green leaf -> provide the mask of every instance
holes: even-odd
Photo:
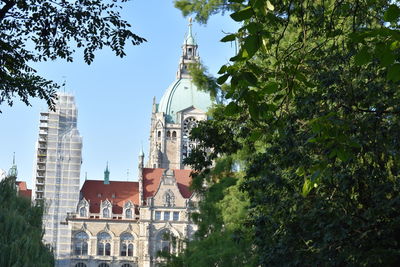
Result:
[[[389,7],[386,11],[384,15],[384,20],[388,22],[395,22],[399,19],[400,13],[400,8],[396,5],[393,4],[389,6]]]
[[[252,34],[256,34],[263,29],[263,25],[259,23],[253,22],[250,23],[245,27],[251,35]]]
[[[386,47],[385,47],[383,51],[381,51],[380,59],[381,61],[381,66],[386,67],[394,63],[394,56],[390,49]]]
[[[368,48],[365,46],[356,54],[355,59],[355,63],[360,66],[363,65],[367,64],[371,60],[371,56],[368,51]]]
[[[231,116],[236,114],[239,113],[240,109],[238,105],[236,103],[232,102],[230,102],[225,108],[225,113],[227,116]]]
[[[227,66],[225,65],[223,65],[218,72],[218,74],[222,74],[226,72],[227,68]]]
[[[253,16],[253,11],[251,6],[250,6],[241,10],[230,15],[232,19],[239,22],[250,18]]]
[[[259,120],[259,109],[257,105],[258,104],[252,103],[250,104],[249,105],[249,112],[251,117],[255,120]]]
[[[263,88],[263,92],[265,92],[267,94],[272,94],[278,91],[278,83],[274,82],[270,82]]]
[[[274,7],[270,1],[268,0],[267,3],[267,9],[271,11],[275,10],[274,9]]]
[[[303,197],[307,197],[307,196],[309,193],[313,188],[313,184],[312,183],[309,179],[305,179],[302,189],[302,193],[301,193]]]
[[[228,42],[235,41],[236,39],[236,34],[230,34],[224,37],[219,41],[223,42]]]
[[[249,82],[250,85],[255,86],[257,85],[258,80],[257,78],[253,73],[249,72],[244,72],[243,74],[242,72],[242,77],[248,82]]]
[[[217,83],[221,85],[229,78],[230,74],[225,74],[217,78]]]
[[[260,47],[260,39],[258,35],[250,35],[245,39],[242,49],[247,52],[247,58],[251,58],[258,50]],[[245,55],[241,55],[244,57],[245,57]]]
[[[390,67],[388,72],[387,75],[387,79],[392,81],[395,82],[400,81],[400,63],[395,63],[397,64],[394,64]]]

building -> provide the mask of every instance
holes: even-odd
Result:
[[[0,181],[6,178],[7,176],[10,177],[14,177],[15,181],[15,185],[17,192],[18,196],[26,197],[27,199],[31,199],[32,195],[32,190],[27,188],[27,186],[26,182],[22,181],[18,181],[16,180],[18,176],[18,171],[17,166],[15,160],[15,154],[14,152],[13,159],[13,163],[11,167],[8,172],[8,175],[7,174],[4,170],[0,169]]]
[[[45,231],[44,238],[44,242],[52,245],[56,259],[57,266],[69,266],[70,247],[71,249],[70,238],[71,234],[68,226],[65,222],[67,213],[75,211],[76,204],[79,200],[80,171],[82,158],[81,154],[82,146],[82,139],[77,128],[77,109],[75,103],[74,96],[64,93],[59,93],[55,108],[55,111],[44,112],[40,114],[39,134],[37,145],[34,169],[34,177],[33,200],[44,204],[46,208],[43,220]]]
[[[207,119],[206,111],[211,107],[212,103],[209,93],[198,90],[193,83],[188,70],[190,64],[197,63],[200,59],[198,55],[198,46],[192,34],[191,22],[188,31],[182,47],[182,55],[180,59],[175,81],[169,86],[158,104],[153,99],[153,104],[151,122],[149,159],[146,167],[154,168],[188,169],[182,162],[189,153],[195,147],[196,143],[189,140],[189,131],[196,125],[198,121]]]
[[[209,94],[198,90],[193,83],[188,71],[188,64],[199,62],[198,47],[192,35],[191,23],[184,41],[176,79],[168,88],[158,104],[153,99],[150,136],[150,148],[148,162],[145,167],[143,150],[139,155],[138,182],[118,181],[110,181],[110,172],[107,164],[103,180],[86,180],[80,191],[80,199],[73,213],[68,213],[67,222],[71,232],[70,240],[71,246],[70,267],[145,267],[156,266],[164,260],[159,256],[159,251],[178,252],[184,244],[183,240],[191,240],[197,228],[190,218],[190,213],[197,210],[198,196],[189,190],[191,179],[190,175],[191,171],[182,162],[196,144],[188,139],[191,128],[195,126],[198,121],[207,119],[206,111],[212,104]]]

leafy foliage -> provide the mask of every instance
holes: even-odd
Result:
[[[42,228],[42,222],[43,208],[40,206],[32,206],[30,199],[18,196],[15,187],[15,177],[8,177],[0,182],[0,266],[54,266],[54,257],[49,247],[45,246],[42,242],[43,231]]]
[[[59,58],[72,62],[74,50],[71,45],[84,49],[84,60],[89,65],[95,58],[94,52],[106,46],[110,47],[116,55],[121,57],[125,56],[124,47],[129,40],[134,46],[143,43],[144,39],[131,32],[129,23],[121,19],[118,10],[121,6],[115,1],[89,1],[85,0],[73,1],[58,0],[54,1],[31,0],[25,1],[3,0],[0,5],[0,104],[5,101],[11,106],[13,102],[13,97],[17,95],[25,104],[29,105],[29,97],[38,97],[46,100],[50,107],[54,107],[55,92],[59,85],[36,74],[36,70],[31,67],[29,63],[51,60]]]
[[[394,266],[400,263],[399,225],[400,215],[397,209],[400,199],[399,107],[400,64],[399,27],[400,10],[398,1],[371,0],[347,1],[283,1],[240,0],[225,2],[207,13],[212,14],[222,9],[232,10],[230,4],[241,5],[240,9],[231,15],[232,20],[244,22],[238,32],[224,37],[221,41],[240,40],[240,50],[227,64],[221,67],[217,81],[221,84],[230,81],[229,85],[222,87],[228,104],[214,110],[214,120],[202,123],[191,135],[200,142],[199,150],[186,161],[201,171],[194,183],[199,186],[213,171],[210,162],[217,157],[235,156],[241,163],[245,181],[238,187],[249,196],[248,220],[242,222],[252,230],[249,248],[251,255],[256,255],[258,266],[337,266],[341,265],[362,266]],[[215,3],[211,1],[193,0],[190,11],[201,17],[202,8],[196,8],[196,3]],[[231,176],[226,175],[215,182],[220,183]],[[203,233],[201,240],[207,240],[207,235]],[[219,221],[208,220],[211,224]]]

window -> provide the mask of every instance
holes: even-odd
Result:
[[[80,217],[87,217],[86,208],[85,207],[81,207],[79,211]]]
[[[111,237],[108,233],[104,232],[102,232],[97,235],[97,255],[104,256],[110,256],[111,252],[111,247],[110,243],[111,241]]]
[[[74,239],[73,243],[74,249],[74,254],[77,255],[87,255],[88,253],[88,241],[89,237],[86,233],[82,231],[74,235]]]
[[[104,208],[103,211],[103,218],[109,218],[110,217],[110,213],[108,208]]]
[[[161,212],[160,211],[156,211],[155,214],[155,220],[161,220]]]
[[[167,131],[166,137],[169,138],[171,137],[171,135],[170,131]]]
[[[170,218],[170,212],[169,211],[165,211],[164,214],[164,220],[169,220]]]
[[[157,136],[159,139],[161,136],[161,131],[158,131]]]
[[[88,266],[84,263],[80,262],[81,263],[78,263],[74,266],[77,267],[86,267]]]
[[[173,221],[179,221],[179,212],[173,212]]]
[[[106,243],[105,246],[105,255],[110,256],[111,252],[111,247],[110,243]]]
[[[123,256],[133,256],[133,251],[134,247],[133,245],[134,239],[132,234],[128,233],[123,233],[120,238],[120,249],[121,247],[120,255]]]
[[[177,136],[176,131],[173,131],[172,133],[172,137],[174,140]]]
[[[183,121],[182,138],[182,157],[185,158],[189,156],[193,148],[195,148],[197,144],[197,141],[194,141],[189,139],[190,133],[193,128],[197,127],[197,120],[193,117],[189,117]]]
[[[126,263],[121,266],[122,267],[132,267],[132,265]]]
[[[97,266],[99,267],[110,267],[109,264],[105,263],[102,263]]]
[[[174,239],[174,237],[171,232],[167,229],[164,229],[159,232],[156,237],[156,248],[155,252],[161,251],[165,252],[174,253],[175,248],[174,248],[173,244],[177,243],[176,242],[172,242],[172,239]]]
[[[131,209],[127,209],[125,213],[126,218],[132,218],[132,210]]]

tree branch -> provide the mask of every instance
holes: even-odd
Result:
[[[13,1],[9,0],[11,1],[6,1],[6,3],[0,11],[0,21],[2,21],[7,13],[16,3],[17,2]]]

